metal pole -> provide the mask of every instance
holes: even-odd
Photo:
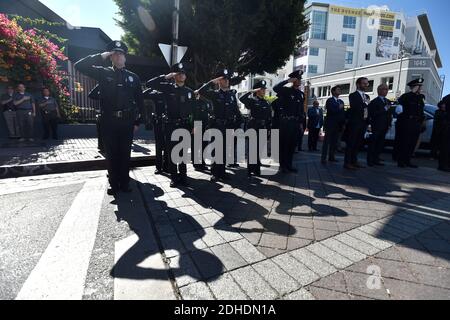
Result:
[[[178,47],[179,33],[179,16],[180,4],[180,0],[174,0],[174,4],[173,21],[173,30],[172,28],[173,34],[172,47],[171,66],[172,66],[178,62],[178,50],[177,45]]]
[[[402,41],[400,48],[401,61],[400,62],[400,68],[398,78],[397,90],[396,94],[396,98],[399,98],[401,92],[400,89],[400,84],[402,72],[403,61],[404,55],[404,45]]]
[[[444,91],[446,79],[446,76],[444,75],[442,75],[441,78],[442,87],[441,92],[441,100],[444,96]]]

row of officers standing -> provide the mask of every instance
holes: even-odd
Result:
[[[173,66],[170,74],[157,77],[147,82],[148,90],[142,92],[140,78],[125,68],[127,49],[126,45],[120,41],[114,41],[108,47],[106,53],[86,57],[74,65],[79,71],[99,81],[98,91],[101,108],[100,131],[107,160],[110,186],[108,193],[114,195],[119,191],[130,192],[129,179],[130,158],[133,133],[142,122],[144,99],[152,100],[155,107],[153,122],[156,140],[157,174],[165,172],[170,174],[172,187],[186,183],[187,175],[186,163],[175,163],[171,158],[172,151],[179,142],[172,141],[172,133],[178,129],[186,129],[194,134],[192,123],[197,120],[203,123],[202,129],[217,129],[225,136],[226,129],[240,129],[244,121],[238,106],[237,92],[229,88],[239,83],[242,79],[234,77],[232,72],[225,68],[219,71],[213,79],[195,91],[185,85],[187,78],[186,71],[181,63]],[[255,84],[253,90],[242,96],[240,100],[250,112],[249,129],[280,129],[280,168],[283,173],[298,172],[293,163],[293,156],[299,143],[299,129],[303,127],[306,117],[304,110],[304,95],[300,88],[302,75],[300,70],[289,75],[289,79],[280,83],[273,88],[279,98],[271,104],[265,99],[266,81],[261,81]],[[330,161],[335,161],[334,153],[342,123],[347,125],[347,147],[345,167],[352,170],[358,167],[357,154],[364,135],[369,101],[367,95],[363,94],[367,79],[358,79],[358,91],[350,96],[351,100],[350,110],[344,114],[343,103],[338,98],[338,89],[334,88],[334,99],[327,103],[328,116],[325,122],[326,135],[324,151],[330,151]],[[414,96],[406,96],[405,109],[404,139],[410,142],[412,130],[410,119],[410,110],[417,110],[423,114],[423,106],[410,100]],[[323,121],[321,111],[313,108],[309,115],[314,125],[310,128],[313,133],[309,142],[310,148],[317,148],[317,140]],[[213,181],[227,179],[225,160],[220,163],[213,163],[211,170]],[[412,144],[401,142],[400,146],[407,145],[402,149],[400,165],[410,166],[410,148]],[[257,164],[248,166],[248,176],[261,175],[261,164],[259,158]],[[377,156],[380,145],[376,144],[372,162],[379,163]],[[205,162],[195,165],[197,170],[206,170]],[[109,58],[112,62],[112,67],[103,67],[103,62]],[[227,156],[226,143],[222,155]],[[235,162],[229,166],[236,166],[237,159],[233,154]],[[202,156],[193,153],[192,157]]]

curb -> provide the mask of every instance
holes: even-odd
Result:
[[[68,162],[59,162],[36,164],[17,165],[7,166],[0,166],[0,179],[17,178],[22,177],[42,175],[68,173],[90,171],[94,171],[107,170],[106,159],[99,159],[97,160],[78,161]],[[155,156],[147,156],[143,157],[135,157],[131,159],[131,167],[137,167],[154,166],[156,162]]]

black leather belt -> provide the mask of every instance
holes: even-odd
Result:
[[[281,116],[281,118],[280,116],[281,120],[298,120],[299,118],[295,116]]]
[[[106,112],[102,112],[102,116],[111,116],[118,119],[122,119],[126,118],[129,119],[135,113],[131,110],[117,110],[119,111]]]

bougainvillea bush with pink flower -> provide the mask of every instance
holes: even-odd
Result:
[[[25,31],[14,19],[10,19],[4,14],[0,14],[0,82],[9,83],[23,82],[34,87],[47,86],[58,96],[63,104],[70,96],[66,83],[67,78],[67,74],[59,68],[58,62],[66,61],[67,58],[59,47],[40,33],[37,29],[33,28]]]

